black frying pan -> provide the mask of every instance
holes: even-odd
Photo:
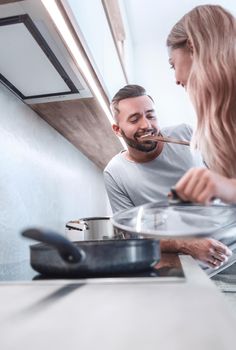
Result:
[[[73,242],[58,234],[47,230],[35,229],[29,229],[22,232],[22,236],[42,242],[30,246],[30,258],[31,266],[38,272],[46,276],[67,278],[76,277],[86,277],[98,275],[114,275],[124,273],[135,273],[151,269],[154,264],[160,260],[160,252],[159,241],[150,239],[129,239],[90,241]]]

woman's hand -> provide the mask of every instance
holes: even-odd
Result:
[[[175,187],[175,189],[180,198],[186,201],[198,202],[199,203],[209,204],[213,198],[219,198],[223,201],[229,203],[236,203],[236,179],[230,179],[204,168],[192,168],[179,180]]]

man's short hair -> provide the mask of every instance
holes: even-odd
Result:
[[[111,102],[110,106],[113,116],[114,119],[116,120],[117,115],[121,112],[120,111],[118,107],[119,102],[122,100],[129,98],[137,97],[142,96],[147,96],[154,102],[151,96],[147,95],[147,93],[145,89],[141,86],[137,85],[133,85],[129,84],[120,89],[114,96]]]

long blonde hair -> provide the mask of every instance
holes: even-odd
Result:
[[[205,161],[210,169],[228,177],[236,177],[236,19],[228,12],[220,6],[210,5],[203,5],[195,8],[184,16],[172,29],[167,40],[167,45],[171,51],[177,48],[187,48],[191,45],[193,52],[193,62],[187,85],[187,89],[196,111],[197,117],[197,128],[193,139],[193,143],[201,152]]]

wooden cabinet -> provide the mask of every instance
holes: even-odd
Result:
[[[122,145],[116,135],[112,131],[110,122],[109,122],[99,104],[95,98],[87,98],[85,99],[71,100],[59,102],[55,102],[43,103],[31,105],[31,108],[35,111],[54,128],[100,168],[103,169],[112,157],[122,149]]]

